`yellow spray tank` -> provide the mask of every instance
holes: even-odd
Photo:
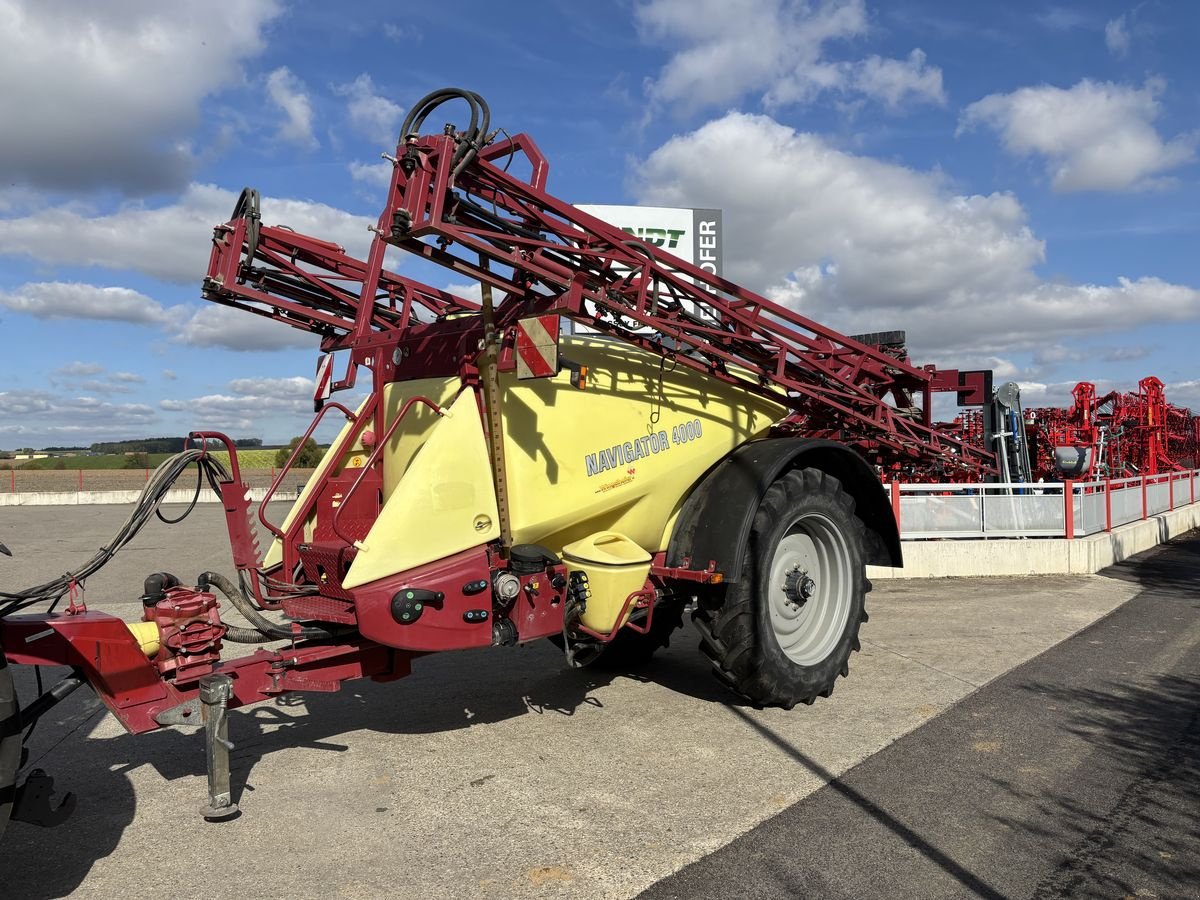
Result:
[[[702,475],[735,448],[764,433],[786,413],[783,406],[687,368],[664,366],[660,357],[623,343],[599,337],[575,336],[561,339],[561,354],[587,371],[585,387],[577,387],[566,369],[550,379],[520,380],[513,371],[501,374],[505,459],[513,543],[542,545],[560,555],[573,546],[584,560],[583,541],[624,553],[600,537],[614,532],[644,560],[640,578],[598,576],[592,583],[587,624],[607,633],[630,592],[643,587],[651,555],[665,550],[681,505]],[[396,382],[385,387],[385,405],[392,415],[412,396],[432,396],[450,412],[443,418],[426,411],[404,418],[383,454],[383,506],[341,584],[349,590],[431,563],[498,536],[499,518],[484,428],[474,392],[453,378]],[[359,466],[365,450],[357,442],[336,462],[328,457],[305,490],[310,492],[326,470]],[[277,540],[264,561],[269,568],[283,558]],[[611,615],[590,612],[615,607]]]

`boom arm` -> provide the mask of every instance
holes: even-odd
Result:
[[[407,329],[421,308],[436,316],[475,309],[470,303],[383,270],[382,261],[389,244],[477,280],[502,294],[494,313],[497,329],[512,329],[520,317],[559,314],[747,390],[784,400],[793,411],[784,425],[794,431],[848,443],[881,465],[939,464],[948,471],[985,473],[993,469],[993,455],[931,425],[929,405],[933,375],[879,348],[868,346],[643,242],[549,194],[545,189],[548,165],[534,142],[525,134],[492,142],[486,107],[477,95],[449,90],[430,95],[410,112],[368,261],[355,261],[330,244],[285,230],[261,227],[248,210],[217,230],[204,296],[323,334],[325,350],[361,344],[372,331]],[[472,107],[472,125],[465,131],[422,136],[415,133],[433,108],[454,97],[466,100]],[[914,392],[927,400],[919,418],[911,407]]]

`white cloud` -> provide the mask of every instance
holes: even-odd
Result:
[[[115,403],[88,396],[70,396],[42,390],[0,392],[0,435],[8,439],[17,438],[32,445],[43,445],[61,437],[79,437],[89,442],[106,438],[136,436],[132,433],[158,420],[158,414],[148,405],[137,403]]]
[[[1122,58],[1128,55],[1131,44],[1131,36],[1127,27],[1125,14],[1108,21],[1104,28],[1106,46],[1113,55]]]
[[[732,279],[848,334],[904,328],[920,362],[963,363],[987,354],[1003,354],[1113,329],[1135,308],[1141,322],[1190,320],[1200,317],[1200,291],[1151,278],[1121,279],[1114,285],[1058,284],[1041,280],[1034,269],[1045,261],[1045,246],[1029,229],[1022,205],[1010,194],[956,196],[940,176],[843,152],[815,135],[799,133],[766,117],[732,113],[666,143],[642,162],[633,188],[638,202],[651,205],[724,208],[726,268]]]
[[[376,88],[369,75],[361,74],[353,82],[334,86],[335,95],[348,99],[347,113],[351,125],[364,136],[371,140],[381,142],[389,152],[393,151],[399,139],[398,130],[404,114],[403,108],[375,92]]]
[[[168,381],[174,381],[178,379],[177,373],[169,369],[163,369],[161,372],[161,379]]]
[[[392,163],[385,161],[370,163],[354,161],[348,165],[348,170],[353,180],[372,186],[384,188],[388,187],[393,173]]]
[[[93,266],[119,270],[132,270],[167,281],[199,285],[208,266],[213,226],[229,220],[238,195],[210,184],[191,184],[175,202],[153,208],[141,203],[126,203],[111,213],[99,214],[77,206],[48,207],[22,216],[0,220],[0,254],[28,256],[44,263],[71,266]],[[354,255],[365,257],[371,236],[367,229],[373,220],[313,201],[263,198],[262,211],[264,224],[285,224],[299,232],[339,243]]]
[[[115,393],[127,394],[132,393],[134,389],[127,384],[96,379],[90,379],[80,383],[78,387],[82,390],[92,393],[108,394]]]
[[[237,308],[210,304],[200,308],[181,324],[173,339],[179,343],[200,347],[220,347],[231,350],[257,352],[299,348],[316,349],[320,341],[315,335]]]
[[[866,59],[834,60],[829,57],[830,45],[867,35],[869,24],[864,0],[824,0],[818,4],[797,0],[650,0],[635,7],[635,18],[644,39],[676,47],[674,55],[647,87],[651,100],[660,107],[693,110],[706,106],[727,106],[748,93],[760,93],[767,108],[811,101],[826,92],[870,97],[896,110],[906,102],[945,103],[940,69],[927,65],[924,53],[916,49],[904,60],[872,56]]]
[[[98,287],[92,284],[56,282],[27,283],[11,291],[0,292],[0,305],[16,312],[24,313],[42,319],[90,319],[161,325],[171,321],[172,314],[158,302],[136,291],[121,287]]]
[[[460,298],[465,299],[477,304],[482,303],[482,290],[479,282],[472,282],[468,283],[454,283],[446,285],[443,290]]]
[[[294,398],[306,398],[311,400],[315,386],[314,379],[301,376],[289,377],[250,377],[234,379],[228,383],[229,389],[236,394],[246,396],[260,396],[266,394],[272,394]]]
[[[960,122],[960,132],[983,124],[999,133],[1006,149],[1014,155],[1044,157],[1053,189],[1063,191],[1139,189],[1154,185],[1156,176],[1194,160],[1197,141],[1195,133],[1164,141],[1152,124],[1161,111],[1157,98],[1164,85],[1152,79],[1141,89],[1107,82],[1084,80],[1067,90],[1051,86],[1025,87],[1008,94],[992,94],[966,107]]]
[[[986,365],[992,370],[993,376],[997,381],[1006,380],[1010,379],[1018,375],[1019,370],[1015,363],[1007,359],[996,357],[991,357],[986,361]]]
[[[1195,413],[1200,411],[1200,380],[1183,380],[1164,384],[1164,392],[1169,402],[1175,405],[1189,408]]]
[[[311,102],[304,85],[286,66],[274,69],[267,77],[266,86],[269,99],[285,116],[277,131],[280,139],[308,149],[316,148],[319,144],[313,132],[313,112]]]
[[[420,30],[408,24],[401,26],[395,23],[385,23],[382,28],[383,33],[386,38],[397,43],[404,41],[419,42],[423,36]]]
[[[52,383],[66,385],[73,389],[102,394],[117,393],[131,393],[136,389],[132,386],[145,383],[145,378],[139,374],[128,372],[108,372],[101,364],[76,361],[59,368],[50,373],[48,380]],[[93,377],[102,375],[102,378]]]
[[[210,394],[188,399],[165,399],[159,402],[160,409],[170,412],[186,412],[191,418],[207,427],[212,427],[261,432],[265,418],[283,415],[300,417],[311,416],[314,386],[313,379],[296,376],[287,378],[240,378],[227,383],[228,393]]]
[[[1120,346],[1107,348],[1101,350],[1101,358],[1107,362],[1122,362],[1142,359],[1150,355],[1151,348],[1143,346]]]
[[[926,99],[930,102],[945,103],[941,69],[926,65],[926,55],[919,49],[913,49],[907,59],[900,60],[873,55],[854,67],[848,81],[855,89],[868,96],[878,99],[891,109],[898,109],[909,97]]]
[[[1054,31],[1067,31],[1075,29],[1092,27],[1093,22],[1092,17],[1078,10],[1061,7],[1052,6],[1047,9],[1035,15],[1035,19],[1044,27]]]
[[[82,319],[116,321],[158,327],[174,342],[199,347],[217,347],[238,351],[269,351],[298,348],[315,349],[319,344],[316,336],[241,309],[209,303],[198,307],[179,305],[167,307],[140,293],[121,287],[103,287],[83,283],[44,282],[26,284],[8,292],[0,292],[0,307],[42,319]],[[103,372],[103,368],[91,364],[73,363],[57,371],[56,376],[63,380],[76,379]],[[145,380],[141,375],[125,372],[107,374],[106,390],[117,390]],[[100,391],[99,382],[92,382],[89,389]]]
[[[241,62],[261,51],[263,28],[281,11],[276,0],[232,0],[219,4],[163,4],[157,0],[122,0],[118,3],[83,4],[61,0],[0,0],[0,32],[5,38],[0,58],[0,83],[9,86],[0,93],[0,167],[6,178],[45,187],[73,190],[113,186],[130,193],[147,194],[184,185],[195,162],[189,138],[199,122],[202,100],[242,80]]]
[[[51,375],[61,375],[69,378],[78,377],[86,377],[95,375],[105,372],[104,366],[96,363],[85,363],[81,361],[75,361],[55,370]]]

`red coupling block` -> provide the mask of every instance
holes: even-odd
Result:
[[[163,599],[146,611],[146,621],[153,621],[158,625],[160,634],[160,649],[153,662],[164,676],[173,674],[176,684],[194,681],[212,672],[220,658],[221,640],[228,628],[220,620],[217,601],[214,594],[183,586],[168,589]]]

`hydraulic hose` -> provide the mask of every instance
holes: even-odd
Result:
[[[401,140],[420,132],[426,120],[435,108],[451,100],[460,99],[466,101],[470,109],[470,121],[466,130],[458,133],[459,143],[453,158],[454,165],[453,174],[456,178],[474,158],[478,151],[487,142],[490,125],[490,111],[487,104],[478,93],[458,88],[443,88],[429,94],[413,106],[404,120],[401,130]]]
[[[0,618],[40,603],[53,604],[77,586],[82,586],[87,578],[105,566],[156,514],[165,522],[177,522],[193,509],[199,494],[200,479],[206,479],[213,491],[219,494],[219,483],[230,479],[224,467],[217,459],[200,449],[188,449],[167,459],[154,470],[128,518],[111,540],[77,568],[43,584],[17,591],[0,590]],[[187,468],[194,463],[198,469],[198,489],[183,517],[171,521],[161,515],[160,507],[170,489]]]
[[[259,644],[268,643],[280,639],[252,628],[246,628],[228,624],[225,637],[234,643],[251,644]]]
[[[309,626],[301,627],[297,633],[287,626],[273,622],[258,612],[252,601],[239,586],[235,585],[221,574],[209,571],[200,574],[197,585],[203,590],[209,585],[213,585],[227,597],[247,620],[266,640],[262,641],[254,640],[239,641],[237,637],[232,636],[232,629],[238,626],[231,626],[230,639],[236,642],[251,643],[264,643],[270,640],[299,638],[310,639],[327,639],[333,637],[333,633],[320,628]],[[254,634],[249,629],[238,629],[239,633]]]

